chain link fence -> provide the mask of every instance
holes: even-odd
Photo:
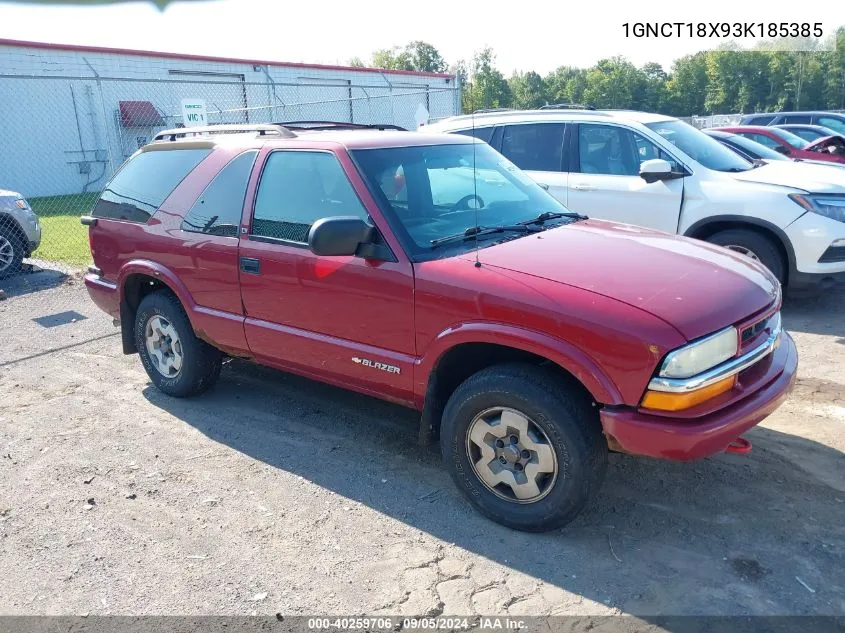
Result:
[[[94,76],[33,76],[0,73],[0,106],[3,112],[0,171],[0,315],[9,320],[8,298],[78,281],[91,260],[87,227],[80,225],[80,217],[86,215],[112,175],[138,148],[151,141],[159,130],[184,126],[183,100],[204,102],[206,123],[273,123],[308,120],[397,125],[414,130],[422,107],[433,118],[458,113],[460,92],[455,86],[390,83],[354,83],[345,79],[292,83],[274,82],[268,73],[264,82],[249,82],[237,75],[200,80],[174,75],[166,79]],[[38,300],[47,305],[57,293],[46,292]]]

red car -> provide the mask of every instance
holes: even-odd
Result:
[[[189,397],[211,387],[219,377],[223,355],[242,358],[411,407],[421,412],[420,441],[439,437],[444,462],[461,491],[484,515],[513,528],[540,531],[570,522],[601,483],[610,450],[675,460],[693,460],[737,447],[736,439],[780,406],[793,385],[797,366],[796,346],[780,324],[781,292],[777,280],[758,262],[706,243],[622,224],[592,220],[570,212],[489,145],[467,136],[338,127],[327,130],[274,126],[186,128],[161,133],[121,167],[86,218],[94,263],[84,280],[94,302],[121,323],[124,353],[138,353],[151,381],[166,394]]]
[[[790,158],[794,158],[826,161],[845,164],[845,139],[840,136],[833,136],[820,138],[815,141],[810,142],[791,132],[782,128],[763,126],[735,126],[714,128],[712,129],[737,134],[762,144]]]

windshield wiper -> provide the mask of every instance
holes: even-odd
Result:
[[[515,225],[503,225],[486,227],[482,226],[469,227],[462,232],[435,239],[430,241],[431,248],[434,249],[444,244],[456,241],[461,241],[486,235],[508,232],[531,233],[538,232],[540,227],[532,227],[525,224],[519,224]]]
[[[534,218],[518,223],[521,225],[544,224],[543,223],[549,220],[567,217],[579,220],[583,220],[588,219],[588,217],[574,212],[543,212]]]

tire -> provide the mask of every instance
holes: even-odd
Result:
[[[785,280],[786,266],[779,249],[771,239],[755,231],[746,229],[728,229],[714,234],[707,238],[707,242],[741,252],[741,248],[754,254],[761,263],[766,266],[782,284]]]
[[[599,421],[589,401],[578,390],[539,367],[519,364],[504,364],[490,367],[476,373],[459,386],[449,399],[443,414],[440,441],[444,463],[458,488],[483,515],[498,523],[517,530],[539,532],[560,528],[574,519],[601,485],[607,467],[608,449]],[[511,422],[519,418],[518,414],[528,418],[533,440],[525,445],[522,432],[515,447],[538,448],[545,443],[549,448],[542,451],[547,459],[550,449],[555,461],[555,475],[543,474],[544,483],[534,485],[542,493],[531,500],[516,501],[514,488],[500,483],[495,490],[479,476],[473,462],[491,456],[489,452],[481,454],[479,443],[469,437],[471,430],[480,425],[479,437],[489,428],[500,434],[504,423],[511,433]],[[497,446],[498,436],[486,433],[484,443]],[[514,477],[528,473],[529,466],[525,465]],[[505,456],[489,462],[495,469]],[[486,425],[485,412],[491,416],[493,426]],[[533,462],[541,453],[529,451]],[[498,409],[504,409],[497,421]],[[512,441],[512,436],[507,435],[505,441]]]
[[[9,220],[0,219],[0,279],[4,279],[16,275],[21,271],[25,248],[16,232],[11,229],[8,225]]]
[[[187,397],[199,394],[209,389],[217,382],[222,366],[222,353],[197,337],[179,300],[169,290],[158,290],[143,298],[136,313],[134,329],[135,342],[143,365],[150,379],[159,390],[173,397]],[[161,369],[163,359],[172,356],[172,362],[167,375]],[[155,355],[147,345],[148,339],[158,339],[151,344],[155,347],[157,343],[159,355]],[[148,325],[154,333],[148,337]],[[175,367],[177,356],[179,367]]]

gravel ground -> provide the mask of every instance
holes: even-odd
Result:
[[[417,449],[415,414],[389,404],[241,362],[228,363],[215,391],[192,400],[174,400],[152,389],[137,357],[124,357],[112,322],[93,306],[78,279],[45,272],[3,282],[7,296],[0,309],[0,614],[421,614],[720,615],[845,614],[845,366],[845,294],[787,303],[783,314],[800,352],[799,382],[791,400],[747,437],[755,444],[750,456],[724,455],[687,465],[613,455],[605,485],[589,510],[565,530],[539,535],[516,533],[479,517],[462,499],[441,467],[437,451]]]

